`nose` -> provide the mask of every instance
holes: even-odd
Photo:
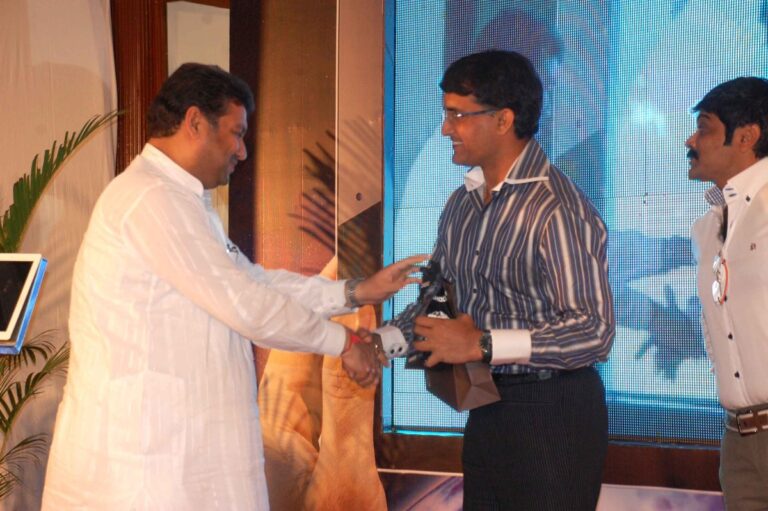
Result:
[[[247,157],[247,149],[245,144],[242,140],[237,150],[236,157],[237,157],[239,161],[244,161]]]
[[[441,125],[441,134],[444,136],[449,136],[453,131],[453,126],[449,119],[448,118],[444,118]]]
[[[691,134],[685,142],[684,144],[686,148],[690,149],[693,148],[693,143],[695,135],[695,133],[693,134]]]

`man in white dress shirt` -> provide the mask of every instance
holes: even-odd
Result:
[[[721,443],[720,480],[728,510],[768,510],[768,157],[768,80],[746,76],[726,82],[712,89],[692,110],[698,114],[696,130],[685,143],[690,161],[689,179],[712,182],[714,186],[705,193],[711,209],[695,222],[692,231],[697,267],[697,286],[702,305],[702,323],[707,349],[714,366],[720,402],[726,411],[726,429]]]
[[[251,342],[275,348],[341,356],[345,370],[362,386],[377,383],[381,370],[373,347],[328,317],[366,303],[379,303],[413,280],[408,276],[419,256],[396,263],[367,279],[337,282],[280,271],[269,271],[251,263],[227,237],[210,201],[209,190],[226,183],[238,162],[246,157],[244,141],[248,116],[255,106],[246,83],[215,66],[185,64],[170,76],[148,110],[149,142],[126,170],[109,184],[96,205],[76,262],[73,281],[70,320],[71,356],[67,382],[57,418],[43,499],[43,509],[164,510],[266,510],[268,506]]]

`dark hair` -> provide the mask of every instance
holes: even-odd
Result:
[[[472,54],[462,58],[451,64],[446,71],[440,84],[443,93],[455,93],[463,96],[474,95],[479,103],[497,109],[510,108],[515,114],[514,127],[517,137],[523,139],[531,138],[538,130],[538,123],[542,108],[543,94],[542,84],[531,62],[524,56],[516,52],[493,50]]]
[[[211,123],[216,125],[218,120],[226,111],[230,101],[244,107],[249,115],[254,109],[254,99],[248,85],[241,79],[225,71],[218,66],[195,63],[185,63],[169,76],[150,105],[147,114],[147,129],[149,137],[162,137],[169,136],[176,132],[190,106],[197,106]]]
[[[707,93],[692,109],[693,113],[704,112],[716,115],[725,126],[725,145],[731,144],[735,129],[755,123],[760,129],[760,137],[753,149],[756,157],[761,158],[768,155],[768,80],[756,77],[741,77],[720,84]]]

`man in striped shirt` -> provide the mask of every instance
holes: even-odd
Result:
[[[410,307],[390,324],[378,330],[387,352],[396,351],[416,335],[425,338],[413,346],[430,354],[426,364],[489,361],[502,401],[471,410],[465,430],[463,459],[464,481],[464,509],[586,510],[597,507],[607,443],[607,416],[604,387],[594,364],[607,358],[615,331],[611,291],[608,284],[606,253],[606,228],[594,207],[570,179],[553,166],[535,140],[542,104],[542,85],[531,63],[519,53],[494,50],[473,54],[452,63],[441,82],[444,106],[442,134],[452,139],[453,163],[474,167],[465,175],[465,184],[451,195],[441,217],[433,259],[439,262],[445,278],[453,283],[459,315],[457,319],[414,318]]]

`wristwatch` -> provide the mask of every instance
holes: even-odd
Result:
[[[482,362],[486,363],[490,363],[492,359],[492,338],[490,330],[483,330],[481,336],[479,340],[479,345],[482,355]]]
[[[357,308],[362,305],[357,299],[355,295],[356,290],[359,284],[365,280],[364,278],[355,278],[346,281],[345,288],[345,305],[351,308]]]

